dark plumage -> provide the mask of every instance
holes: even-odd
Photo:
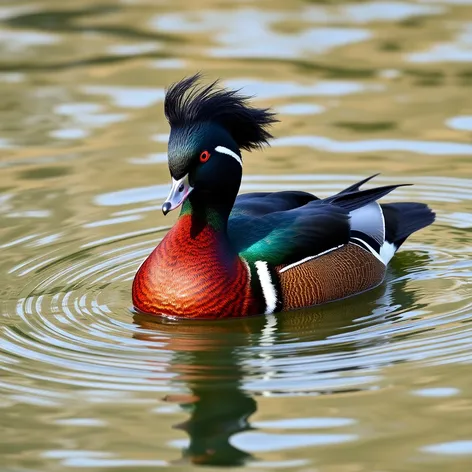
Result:
[[[186,78],[172,85],[167,91],[164,105],[165,115],[171,127],[180,129],[208,122],[220,125],[229,133],[240,148],[248,150],[260,147],[268,142],[272,136],[267,129],[272,124],[277,121],[274,113],[267,108],[253,108],[248,103],[250,97],[239,95],[237,90],[227,90],[218,87],[218,80],[206,86],[198,86],[200,75],[196,75]]]
[[[353,211],[381,198],[397,188],[410,185],[408,184],[397,184],[373,188],[365,190],[360,190],[359,188],[363,182],[360,182],[357,189],[353,191],[348,191],[349,189],[344,190],[340,194],[329,197],[323,200],[326,203],[330,203],[341,207],[349,211]]]
[[[350,212],[360,209],[376,201],[402,185],[390,185],[363,190],[359,187],[375,176],[371,176],[333,196],[321,199],[304,192],[284,192],[243,194],[237,198],[228,222],[228,234],[239,254],[249,261],[261,259],[275,265],[292,263],[300,259],[320,253],[348,242],[353,233],[349,224]],[[392,234],[392,243],[405,237],[434,221],[434,214],[425,204],[383,204],[387,228],[387,235]],[[356,232],[356,236],[371,239],[369,234]]]
[[[395,203],[380,204],[385,218],[385,224],[386,240],[395,244],[398,249],[408,236],[417,231],[433,223],[435,219],[435,213],[430,210],[426,204],[414,202],[399,202]]]

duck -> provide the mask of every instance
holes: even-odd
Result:
[[[265,315],[312,306],[347,298],[374,288],[383,282],[389,262],[400,247],[411,234],[433,223],[436,215],[426,204],[415,202],[379,203],[378,200],[405,184],[363,188],[376,175],[368,177],[329,197],[319,198],[309,192],[297,191],[255,192],[238,195],[244,170],[242,152],[260,149],[272,139],[271,126],[279,120],[270,108],[256,108],[251,103],[251,98],[240,92],[222,87],[218,81],[202,85],[200,73],[173,83],[165,92],[164,112],[170,127],[168,146],[168,164],[171,180],[170,194],[162,206],[163,215],[180,208],[179,218],[138,269],[132,284],[132,302],[138,312],[173,318],[200,319],[217,319]]]

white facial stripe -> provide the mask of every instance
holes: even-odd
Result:
[[[261,286],[266,305],[266,309],[265,314],[270,314],[274,312],[276,308],[277,304],[277,295],[275,287],[272,281],[267,262],[263,261],[256,261],[255,265]]]
[[[242,168],[242,161],[240,157],[234,152],[227,148],[222,146],[217,146],[214,150],[220,153],[226,154],[234,158],[241,166]]]

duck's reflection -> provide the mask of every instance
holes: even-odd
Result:
[[[175,427],[183,430],[188,434],[190,441],[188,448],[184,451],[184,457],[188,457],[191,462],[210,465],[230,466],[242,465],[252,455],[238,449],[231,444],[230,439],[233,435],[250,429],[249,418],[257,409],[256,401],[250,396],[241,390],[238,382],[234,380],[229,380],[226,384],[222,383],[219,387],[213,386],[195,385],[192,389],[193,394],[190,402],[182,406],[187,407],[190,415],[189,419]],[[177,401],[171,397],[167,397],[167,401]]]
[[[188,433],[190,443],[183,453],[183,457],[196,464],[227,466],[243,465],[252,455],[231,445],[230,439],[233,435],[250,429],[249,418],[257,409],[257,404],[253,397],[245,392],[242,387],[242,380],[244,376],[240,354],[242,349],[251,344],[266,323],[264,317],[250,320],[238,320],[227,322],[204,321],[200,322],[169,322],[137,314],[134,319],[143,329],[159,331],[159,337],[168,333],[168,342],[166,348],[176,352],[171,368],[172,372],[179,374],[175,381],[180,384],[183,380],[189,394],[168,395],[163,399],[168,402],[177,403],[190,414],[188,420],[174,426]],[[152,334],[138,336],[142,339],[152,340]]]
[[[167,370],[177,375],[174,381],[180,388],[183,383],[188,393],[183,395],[167,395],[166,401],[179,404],[189,415],[188,420],[175,426],[189,434],[189,445],[183,452],[183,457],[194,464],[222,466],[239,466],[253,457],[249,452],[238,449],[231,444],[231,436],[251,429],[250,418],[257,410],[257,404],[253,396],[243,389],[246,379],[262,378],[266,373],[254,368],[248,360],[260,355],[275,356],[271,350],[271,346],[298,339],[314,342],[327,339],[334,335],[358,329],[354,320],[369,318],[368,323],[380,324],[396,316],[401,308],[417,308],[415,291],[406,287],[407,280],[400,278],[406,274],[404,267],[416,267],[417,271],[427,261],[427,257],[418,257],[411,253],[404,254],[397,258],[397,263],[384,284],[376,289],[348,300],[327,305],[268,317],[261,316],[252,318],[226,321],[169,321],[139,314],[135,315],[135,322],[144,330],[136,337],[161,344],[165,340],[165,348],[175,354]],[[368,343],[372,344],[389,342],[387,338],[381,337],[357,343],[323,345],[323,353],[327,354],[330,350],[349,351],[360,349]],[[277,375],[276,362],[271,365],[272,374]],[[318,349],[313,346],[313,355],[318,354]],[[250,350],[256,346],[257,352]],[[298,354],[292,351],[291,356]],[[303,353],[306,357],[306,347]]]

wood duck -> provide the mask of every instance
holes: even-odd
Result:
[[[314,305],[348,297],[373,288],[382,283],[388,262],[408,236],[433,222],[436,216],[425,204],[408,202],[380,204],[376,201],[402,185],[391,185],[366,189],[360,187],[374,176],[365,179],[332,196],[321,199],[309,193],[299,191],[261,192],[238,195],[241,182],[243,162],[241,149],[249,151],[264,146],[272,136],[268,129],[277,119],[270,109],[253,108],[249,103],[249,98],[236,91],[222,88],[215,82],[206,86],[199,85],[199,76],[195,75],[175,83],[166,92],[164,110],[171,129],[168,145],[168,161],[172,182],[171,192],[161,208],[164,214],[181,206],[180,215],[176,223],[140,267],[134,279],[132,290],[133,303],[136,309],[149,314],[198,319],[228,318],[271,313]]]

